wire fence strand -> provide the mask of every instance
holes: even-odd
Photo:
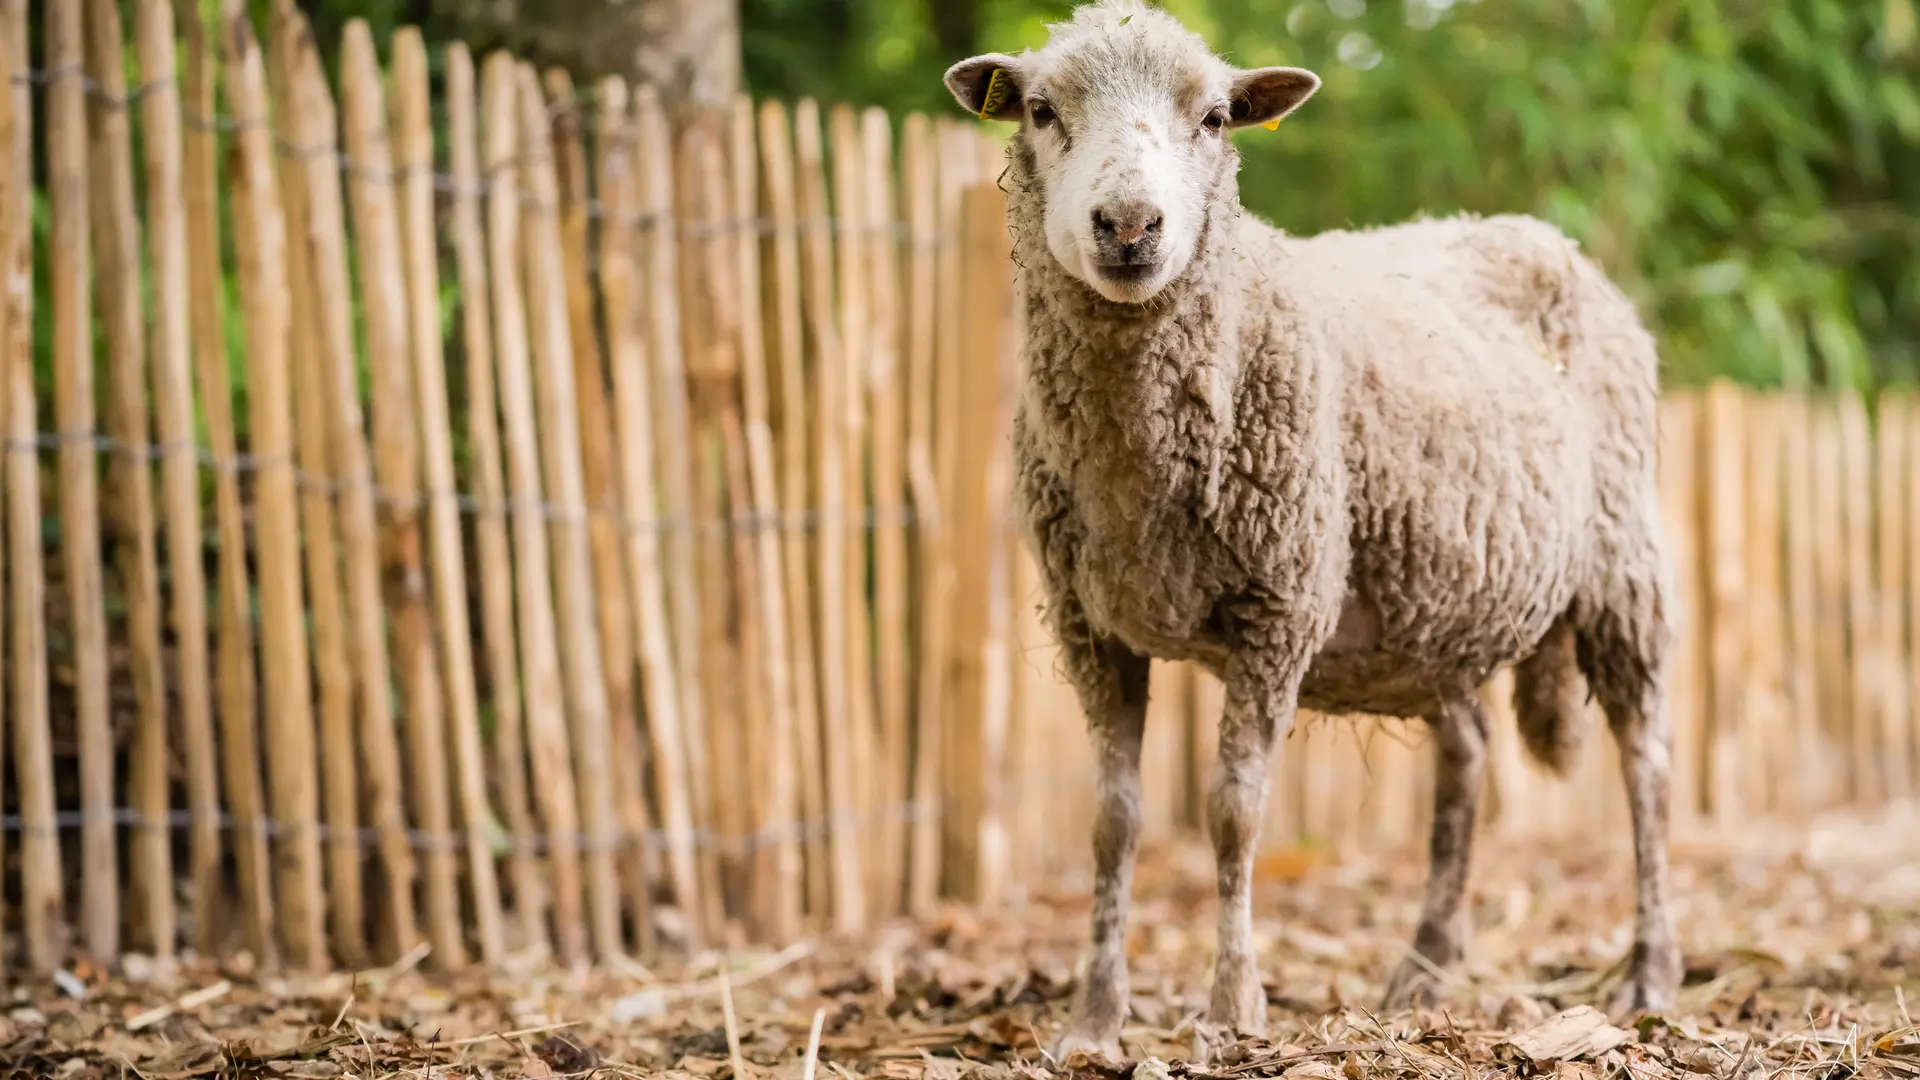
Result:
[[[890,235],[909,250],[940,250],[953,241],[947,230],[936,229],[927,235],[918,234],[907,221],[895,219],[882,224],[844,221],[836,218],[801,218],[782,224],[764,216],[727,217],[711,222],[681,222],[671,213],[638,210],[616,220],[599,198],[589,198],[581,207],[588,221],[622,226],[641,233],[659,230],[664,223],[679,238],[696,241],[735,236],[744,230],[767,236],[825,231],[839,237]],[[297,143],[273,128],[265,117],[243,119],[220,113],[210,115],[182,105],[182,123],[193,130],[231,135],[260,125],[269,129],[278,158],[294,165],[331,157],[345,177],[397,187],[414,179],[423,169],[419,162],[378,168],[356,162],[333,138],[310,144]],[[501,192],[516,195],[523,209],[552,215],[572,208],[534,199],[523,191],[519,181],[496,175],[516,173],[521,167],[553,160],[549,149],[526,146],[519,155],[483,166],[481,183],[462,185],[451,172],[426,167],[436,193],[446,200],[459,196],[487,199]],[[119,96],[110,93],[78,69],[32,69],[12,77],[13,84],[41,89],[69,78],[79,80],[87,97],[112,110],[126,110],[151,94],[177,88],[176,78],[146,83]],[[578,103],[573,106],[549,106],[549,120],[583,113]]]

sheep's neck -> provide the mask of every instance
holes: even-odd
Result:
[[[1105,300],[1084,283],[1068,274],[1047,250],[1040,228],[1019,229],[1030,385],[1029,401],[1055,440],[1076,448],[1069,454],[1075,474],[1098,470],[1086,487],[1124,498],[1148,498],[1155,504],[1207,509],[1217,495],[1220,473],[1233,436],[1233,401],[1239,363],[1237,324],[1226,257],[1235,216],[1229,208],[1211,216],[1189,270],[1146,305],[1122,305]]]

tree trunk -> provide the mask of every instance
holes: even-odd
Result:
[[[432,0],[443,29],[467,41],[481,54],[494,47],[505,48],[538,67],[565,67],[582,86],[611,73],[656,87],[668,108],[723,106],[742,88],[739,0]]]
[[[738,0],[646,0],[637,5],[641,39],[633,61],[638,80],[657,87],[667,108],[677,111],[684,107],[714,107],[726,105],[741,89],[741,49]]]

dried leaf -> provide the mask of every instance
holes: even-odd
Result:
[[[1591,1006],[1580,1005],[1558,1013],[1544,1022],[1506,1041],[1505,1045],[1522,1057],[1536,1064],[1593,1057],[1625,1043],[1632,1036],[1629,1031],[1611,1025],[1604,1014]]]
[[[547,1036],[535,1049],[535,1055],[561,1074],[588,1073],[600,1065],[600,1056],[593,1049],[565,1034],[556,1034]]]

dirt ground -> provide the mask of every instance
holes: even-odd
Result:
[[[1307,1080],[1524,1075],[1597,1078],[1920,1076],[1920,917],[1920,813],[1903,812],[1675,841],[1676,888],[1688,983],[1673,1014],[1609,1022],[1596,1012],[1630,940],[1630,858],[1617,841],[1591,850],[1482,839],[1472,892],[1476,939],[1442,1006],[1405,1015],[1377,1016],[1371,1008],[1414,923],[1425,860],[1417,849],[1381,858],[1280,850],[1261,860],[1257,911],[1271,1022],[1270,1040],[1226,1043],[1195,1024],[1205,1007],[1213,914],[1211,858],[1201,846],[1154,846],[1142,855],[1131,941],[1134,1005],[1124,1042],[1129,1062],[1051,1061],[1041,1052],[1066,1013],[1087,907],[1081,882],[992,915],[946,910],[920,924],[888,926],[853,942],[820,940],[773,953],[733,955],[723,984],[718,955],[620,978],[572,975],[534,963],[450,979],[394,969],[313,979],[266,979],[189,963],[164,976],[137,962],[112,978],[82,970],[59,986],[15,988],[0,1024],[0,1077],[288,1078],[507,1077],[846,1078],[1015,1079],[1071,1074],[1078,1080],[1229,1080],[1280,1075]],[[821,1024],[817,1053],[807,1051],[816,1016]]]

